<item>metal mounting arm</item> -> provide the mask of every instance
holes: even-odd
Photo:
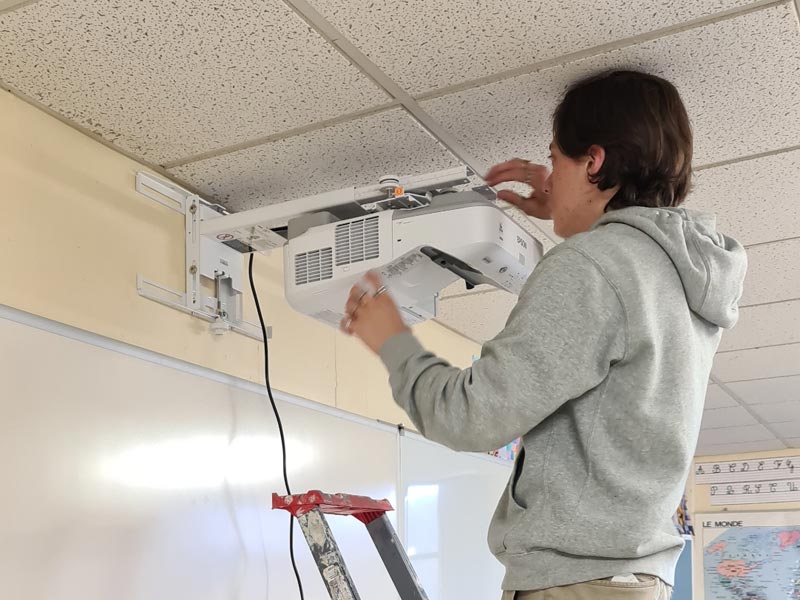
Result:
[[[225,243],[239,242],[244,251],[268,251],[284,246],[286,238],[275,231],[285,229],[291,219],[318,212],[330,212],[341,220],[361,216],[384,208],[383,204],[390,196],[410,193],[421,194],[469,183],[470,172],[463,166],[418,176],[404,178],[386,176],[376,185],[359,188],[346,188],[270,205],[201,222],[200,227],[201,235]]]
[[[141,296],[205,320],[211,322],[211,331],[216,334],[233,331],[263,342],[260,327],[243,319],[242,310],[242,292],[244,288],[244,267],[242,254],[223,244],[202,236],[200,230],[201,220],[219,218],[220,214],[198,196],[169,181],[144,172],[137,172],[136,177],[136,190],[143,195],[183,215],[185,219],[185,292],[176,291],[146,279],[142,275],[137,275],[137,290]],[[202,276],[214,283],[214,296],[203,297]],[[267,328],[267,335],[271,337],[271,328]]]

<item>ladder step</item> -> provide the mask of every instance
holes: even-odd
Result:
[[[272,508],[286,510],[297,517],[316,509],[325,514],[344,515],[351,515],[367,525],[387,512],[395,510],[387,499],[377,500],[368,497],[349,494],[331,494],[316,490],[312,490],[304,494],[285,496],[273,494]]]

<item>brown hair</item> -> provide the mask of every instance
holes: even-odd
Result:
[[[669,82],[656,76],[634,71],[610,71],[577,82],[569,88],[554,114],[553,123],[555,142],[563,153],[572,158],[585,157],[591,145],[603,146],[606,154],[603,166],[591,180],[601,191],[620,185],[619,190],[608,204],[606,210],[635,206],[662,207],[677,206],[685,200],[691,186],[692,133],[688,116],[676,88]]]

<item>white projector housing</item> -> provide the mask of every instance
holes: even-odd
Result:
[[[399,307],[407,324],[415,324],[436,316],[436,302],[439,291],[462,278],[468,287],[484,284],[518,294],[542,254],[542,245],[493,203],[474,190],[436,195],[428,206],[394,209],[343,220],[323,212],[289,221],[288,242],[284,249],[285,295],[291,306],[300,312],[337,327],[344,317],[344,307],[351,288],[371,269],[380,274],[388,291]]]

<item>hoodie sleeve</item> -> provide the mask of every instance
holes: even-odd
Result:
[[[539,263],[523,289],[504,329],[482,347],[481,358],[463,371],[424,349],[411,333],[399,334],[388,340],[379,353],[389,372],[389,379],[395,400],[407,413],[416,427],[426,437],[460,451],[492,451],[530,431],[566,402],[579,397],[604,382],[612,364],[624,358],[627,338],[624,309],[615,290],[591,258],[565,243],[553,251]]]

